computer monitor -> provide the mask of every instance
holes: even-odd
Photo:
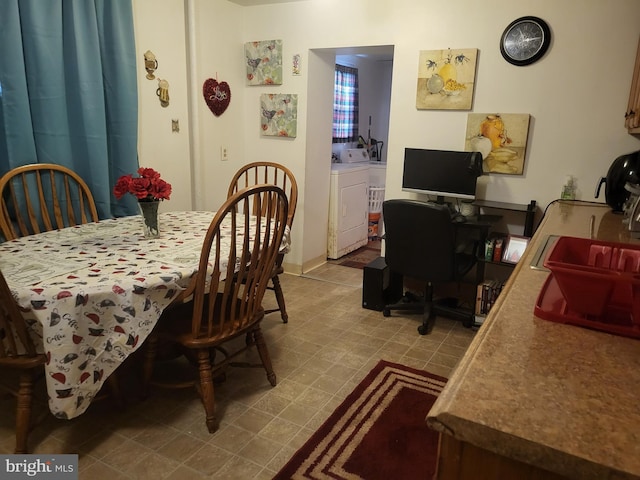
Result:
[[[445,197],[471,200],[475,199],[477,179],[482,173],[482,156],[480,152],[449,151],[409,148],[405,148],[402,190],[412,192],[437,196],[437,203],[445,203]]]

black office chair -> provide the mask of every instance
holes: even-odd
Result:
[[[383,214],[385,230],[385,260],[390,270],[399,274],[427,282],[423,301],[404,296],[401,302],[385,306],[382,314],[389,317],[392,310],[419,311],[423,313],[423,323],[417,328],[421,335],[430,333],[435,322],[436,314],[457,318],[465,322],[471,321],[473,313],[445,303],[434,302],[433,295],[434,284],[460,280],[474,266],[476,258],[475,247],[471,248],[471,253],[457,252],[456,227],[452,221],[448,207],[443,205],[404,199],[394,199],[383,202]]]

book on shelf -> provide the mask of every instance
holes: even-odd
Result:
[[[481,316],[486,316],[494,305],[505,283],[497,280],[487,280],[482,283],[477,285],[476,297],[475,314]]]
[[[507,237],[501,235],[489,238],[485,241],[484,250],[484,260],[490,262],[501,263],[503,255],[505,244],[506,246]]]
[[[502,256],[504,240],[504,239],[499,237],[494,240],[493,257],[493,262],[499,262],[502,260]]]
[[[482,313],[482,300],[483,288],[483,284],[478,284],[476,293],[475,312],[473,312],[477,315],[481,315]]]
[[[477,326],[482,325],[484,322],[486,318],[486,315],[484,315],[476,314],[474,317],[474,324]]]

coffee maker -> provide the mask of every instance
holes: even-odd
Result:
[[[601,178],[596,188],[595,194],[595,198],[598,198],[602,184],[605,184],[605,199],[607,204],[617,213],[621,213],[625,211],[625,205],[631,194],[629,190],[625,189],[626,184],[636,185],[640,185],[640,151],[620,156],[614,160],[609,169],[606,177]]]

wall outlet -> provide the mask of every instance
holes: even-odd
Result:
[[[221,161],[228,161],[229,159],[229,152],[228,147],[222,145],[220,151]]]

